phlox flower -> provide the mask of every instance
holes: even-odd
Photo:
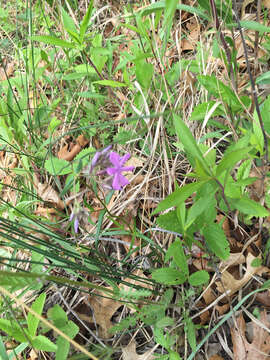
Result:
[[[134,166],[124,166],[125,162],[130,158],[130,154],[129,153],[125,154],[122,158],[118,153],[112,151],[111,153],[110,151],[109,159],[113,167],[108,167],[106,170],[107,174],[113,177],[112,180],[112,189],[117,190],[121,190],[125,185],[129,184],[129,182],[127,178],[122,174],[122,172],[127,171],[132,171],[134,170]]]

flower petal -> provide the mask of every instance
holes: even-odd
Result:
[[[119,173],[119,169],[118,169],[114,167],[109,167],[111,168],[107,168],[106,171],[108,175],[113,175],[117,173]]]
[[[112,151],[110,154],[110,161],[116,168],[120,167],[121,163],[121,158],[119,154],[115,152]]]
[[[74,224],[74,229],[75,233],[78,233],[79,222],[78,217],[75,217]]]
[[[120,164],[122,165],[130,158],[130,154],[128,153],[126,154],[122,157],[121,156]]]

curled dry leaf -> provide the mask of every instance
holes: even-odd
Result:
[[[247,284],[250,279],[256,274],[260,274],[268,272],[269,274],[269,269],[263,266],[253,267],[251,262],[257,258],[253,256],[250,252],[247,256],[246,261],[246,271],[242,279],[237,279],[226,270],[222,273],[221,281],[216,282],[217,288],[217,290],[221,293],[225,292],[223,291],[228,291],[228,295],[231,296],[240,289]]]
[[[83,136],[85,135],[79,135],[76,140],[76,144],[72,144],[70,152],[68,149],[69,145],[67,144],[62,147],[58,153],[58,157],[59,159],[63,159],[69,161],[73,160],[76,155],[80,152],[82,148],[86,146],[88,144],[88,140]]]
[[[145,354],[138,355],[136,351],[136,343],[134,340],[130,342],[129,345],[123,348],[122,349],[123,360],[153,360],[155,357],[151,349],[144,353]]]
[[[99,325],[99,336],[105,339],[109,339],[112,335],[109,331],[114,324],[112,323],[111,318],[120,307],[127,304],[120,301],[102,297],[103,293],[99,291],[94,292],[97,295],[89,295],[88,299],[88,303],[90,306],[93,313],[93,317],[89,316],[86,309],[82,314],[79,309],[77,313],[80,318],[85,321],[89,323],[95,323]],[[132,285],[141,285],[142,287],[142,283],[137,280],[134,280],[129,278],[124,280],[125,282],[129,282],[131,285],[130,287],[124,284],[120,284],[120,288],[126,292],[132,290]],[[144,278],[147,278],[139,269],[134,275]],[[144,287],[151,290],[151,286],[147,284],[144,284]],[[108,289],[113,290],[110,286]]]
[[[37,193],[37,194],[44,202],[48,202],[51,203],[57,207],[62,210],[64,209],[64,203],[60,198],[57,192],[53,189],[51,185],[47,184],[43,184],[40,182],[39,182],[38,178],[35,173],[33,176],[34,178],[34,185],[36,189]]]
[[[253,321],[253,334],[257,334],[253,338],[251,343],[248,342],[246,338],[246,324],[242,314],[236,319],[237,325],[231,329],[231,333],[233,345],[234,360],[266,360],[269,358],[270,346],[270,334],[260,326]],[[268,322],[266,311],[260,312],[260,322],[268,328],[269,328],[269,320]]]

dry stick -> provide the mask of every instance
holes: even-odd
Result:
[[[0,286],[0,292],[4,294],[16,302],[16,304],[22,307],[30,313],[39,320],[41,321],[47,326],[61,336],[71,344],[78,350],[89,357],[90,359],[95,360],[99,360],[94,355],[89,352],[83,347],[73,340],[60,330],[57,328],[43,317],[37,313],[37,312],[30,308],[21,300],[4,288],[4,287]]]
[[[237,13],[236,2],[237,1],[233,0],[233,7],[232,11],[237,23],[243,46],[245,59],[247,68],[247,71],[249,75],[251,85],[253,102],[254,102],[259,121],[260,126],[263,134],[264,142],[265,153],[264,158],[263,174],[262,179],[262,189],[263,187],[264,181],[266,174],[266,167],[268,163],[269,154],[268,153],[268,145],[267,136],[265,131],[263,122],[260,110],[258,101],[258,97],[255,85],[254,79],[251,72],[250,65],[248,57],[247,49],[242,29]]]

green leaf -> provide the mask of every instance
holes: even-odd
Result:
[[[206,181],[200,181],[202,182],[197,182],[185,185],[179,189],[176,190],[160,203],[157,207],[153,213],[153,215],[172,207],[181,205],[186,199],[200,188],[205,182]]]
[[[94,0],[90,0],[90,2],[88,6],[88,8],[84,17],[81,23],[80,28],[80,37],[81,43],[83,40],[89,23],[93,8]]]
[[[230,199],[230,204],[235,208],[244,214],[245,214],[256,217],[265,217],[269,216],[269,211],[267,210],[261,205],[259,203],[252,200],[246,197],[243,197],[239,199]]]
[[[155,326],[160,327],[158,328],[164,329],[165,327],[174,325],[174,319],[170,317],[166,316],[162,318],[156,322]]]
[[[223,260],[225,260],[229,257],[230,253],[229,242],[228,242],[224,233],[221,227],[216,223],[212,223],[205,227],[202,232],[205,238],[206,243],[210,250],[217,256]]]
[[[233,151],[229,152],[229,153],[224,155],[222,159],[218,165],[216,169],[216,175],[218,176],[222,174],[225,170],[230,171],[236,163],[248,157],[248,154],[252,147],[245,147],[247,148],[240,149]]]
[[[64,29],[68,32],[75,33],[75,34],[77,33],[77,29],[75,24],[73,20],[67,13],[62,6],[61,11],[61,12],[63,23]]]
[[[263,103],[261,107],[261,114],[265,130],[269,136],[270,134],[270,114],[269,110],[270,106],[270,97],[269,95]]]
[[[199,286],[205,284],[209,282],[210,277],[208,272],[204,270],[199,270],[201,271],[198,271],[189,276],[188,282],[189,280],[190,285],[195,286]]]
[[[176,211],[176,209],[165,214],[160,215],[157,219],[156,222],[158,226],[166,230],[175,232],[180,233],[181,233],[182,230],[178,218]]]
[[[170,285],[178,285],[182,284],[186,281],[187,277],[185,274],[175,269],[171,268],[163,268],[155,270],[152,273],[152,279],[156,281],[163,284]]]
[[[148,63],[145,61],[137,61],[136,63],[135,61],[136,67],[135,72],[136,78],[142,87],[143,89],[148,90],[151,84],[153,77],[154,69],[153,64],[149,63]]]
[[[76,48],[76,45],[72,43],[66,41],[55,37],[43,35],[39,36],[31,36],[31,39],[35,41],[41,42],[52,45],[58,46],[62,48]]]
[[[266,26],[255,21],[240,21],[240,23],[242,27],[250,30],[259,31],[260,33],[269,32],[270,32],[270,27]]]
[[[270,84],[270,71],[267,71],[256,78],[256,84],[258,84],[259,86],[259,84],[263,85],[266,84]]]
[[[177,5],[177,10],[182,10],[188,12],[192,14],[195,14],[205,19],[209,20],[211,18],[201,10],[198,8],[182,4],[178,4],[180,5]],[[159,1],[154,3],[143,9],[142,14],[142,16],[145,16],[154,12],[160,11],[161,10],[165,8],[165,1]]]
[[[53,343],[46,337],[42,335],[38,335],[33,339],[31,341],[31,345],[32,345],[34,349],[42,351],[54,352],[57,350],[57,346]]]
[[[27,317],[27,321],[29,334],[32,338],[33,337],[37,334],[36,333],[38,326],[40,320],[34,315],[29,312]],[[45,302],[46,297],[46,293],[43,293],[38,296],[38,297],[34,302],[31,307],[32,311],[33,310],[40,315],[42,314],[43,309]]]
[[[72,168],[70,163],[67,161],[66,160],[57,158],[52,156],[53,157],[51,157],[45,161],[45,169],[52,175],[64,175],[68,174],[72,172]]]
[[[212,94],[217,98],[222,98],[223,102],[227,103],[229,106],[233,107],[233,110],[238,110],[242,108],[242,106],[232,89],[224,84],[213,75],[199,75],[198,74],[197,79],[200,83],[202,85]]]
[[[256,258],[252,260],[251,265],[253,267],[258,267],[262,265],[262,259],[258,258]]]
[[[125,87],[128,85],[117,81],[109,80],[98,80],[100,81],[95,81],[91,83],[93,84],[97,84],[105,86],[116,87]]]
[[[211,171],[208,166],[207,163],[203,157],[202,153],[193,136],[191,132],[187,126],[181,119],[180,117],[175,114],[173,114],[174,123],[177,135],[181,141],[187,154],[189,154],[193,157],[195,161],[197,160],[202,167],[203,167],[207,174],[207,175],[211,175]],[[195,163],[191,164],[195,169]]]
[[[177,239],[170,245],[166,253],[166,255],[164,261],[166,262],[171,257],[174,259],[175,263],[182,271],[187,277],[189,273],[189,272],[187,260],[186,256],[184,252],[183,246],[180,240],[178,239]]]
[[[28,342],[28,340],[25,334],[27,331],[24,332],[21,327],[17,324],[16,320],[11,321],[7,319],[0,319],[0,329],[7,334],[17,341],[22,343],[23,342]]]
[[[5,348],[5,346],[2,340],[1,335],[0,338],[0,356],[1,360],[9,360],[9,358]]]
[[[60,336],[59,336],[57,340],[57,350],[55,356],[55,360],[66,360],[68,356],[69,352],[70,345],[69,341]],[[64,333],[72,339],[77,335],[79,331],[79,327],[73,322],[70,319],[67,324],[63,329],[61,329]]]
[[[195,327],[193,323],[191,318],[189,318],[186,320],[187,338],[190,346],[193,352],[196,348],[196,338]]]
[[[198,105],[194,107],[193,111],[190,117],[190,120],[195,121],[203,121],[208,113],[209,113],[215,105],[216,108],[215,109],[212,114],[212,117],[220,115],[224,115],[224,110],[222,104],[221,104],[216,107],[216,106],[216,101],[212,100],[211,101],[205,102]]]

